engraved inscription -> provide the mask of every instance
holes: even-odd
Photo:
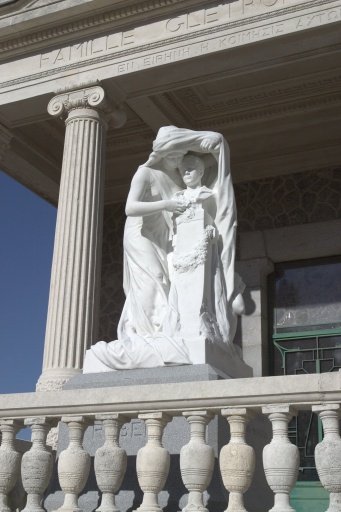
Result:
[[[140,26],[130,30],[108,34],[85,41],[54,49],[39,55],[27,56],[12,62],[0,63],[1,88],[11,87],[30,80],[35,80],[52,75],[56,72],[85,67],[89,65],[100,67],[102,63],[110,61],[113,75],[122,75],[219,51],[223,51],[235,47],[294,32],[341,21],[341,7],[323,8],[303,15],[304,7],[300,8],[298,0],[239,0],[234,2],[222,2],[216,7],[191,13],[170,19],[153,22],[143,27]],[[243,13],[241,9],[247,9],[249,13],[258,9],[257,13],[270,12],[271,16],[251,17],[252,25],[243,23]],[[284,6],[297,6],[291,11],[291,15],[276,21],[276,16],[270,11]],[[238,16],[231,12],[238,7]],[[237,24],[230,21],[238,18]]]
[[[206,28],[223,25],[241,17],[260,13],[264,11],[269,12],[274,9],[282,7],[287,3],[295,3],[299,0],[239,0],[232,2],[225,0],[217,6],[190,12],[176,17],[151,23],[147,25],[136,27],[130,30],[112,33],[43,53],[40,58],[40,68],[63,66],[69,63],[93,57],[99,57],[127,49],[151,43],[151,34],[153,41],[161,41],[167,37],[175,38],[188,32],[194,33]],[[129,68],[124,64],[119,70],[120,74],[132,71],[139,68]],[[144,64],[147,67],[151,65],[148,61]],[[205,44],[201,51],[205,52]]]
[[[314,24],[321,25],[333,21],[341,20],[341,8],[335,8],[317,13],[294,18],[294,24],[292,18],[282,22],[269,24],[232,33],[209,39],[206,42],[194,43],[175,50],[166,50],[141,58],[135,58],[120,64],[116,68],[117,75],[135,70],[143,69],[201,55],[203,54],[231,48],[235,46],[246,44],[292,32],[292,28],[296,24],[298,28],[304,29]]]
[[[186,29],[186,30],[197,27],[202,27],[209,24],[214,22],[218,22],[220,18],[219,14],[219,9],[216,8],[214,9],[211,8],[183,15],[170,19],[166,23],[166,30],[172,33],[178,32],[182,29]],[[230,15],[230,11],[228,8],[228,12]]]
[[[134,419],[131,422],[126,424],[122,426],[120,433],[120,437],[130,438],[134,437],[135,438],[145,437],[146,435],[145,423],[142,420]]]
[[[329,22],[336,21],[341,19],[341,8],[337,8],[339,9],[335,9],[327,11],[315,13],[308,15],[300,17],[297,22],[296,27],[298,29],[302,29],[324,24]]]
[[[252,11],[254,12],[259,9],[263,7],[273,8],[274,7],[284,6],[285,4],[285,0],[243,0],[243,12],[244,14],[248,14]]]
[[[82,59],[88,57],[96,56],[127,47],[135,43],[134,30],[122,32],[112,34],[62,48],[47,52],[41,55],[40,63],[40,67],[44,67],[56,65],[63,65],[69,62]]]

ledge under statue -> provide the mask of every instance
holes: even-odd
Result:
[[[101,341],[92,346],[86,353],[83,373],[92,373],[176,365],[209,364],[231,377],[252,376],[252,370],[242,360],[239,348],[233,343],[239,315],[245,311],[242,293],[245,287],[241,279],[234,271],[236,224],[236,209],[230,169],[229,146],[221,134],[207,131],[195,131],[168,126],[160,129],[153,144],[153,150],[147,162],[138,168],[132,180],[126,206],[127,217],[124,234],[124,288],[126,299],[118,327],[118,339],[108,343]]]

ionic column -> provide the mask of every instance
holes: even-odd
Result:
[[[105,144],[108,119],[112,114],[103,89],[98,85],[93,85],[80,90],[67,90],[53,98],[48,105],[48,112],[53,116],[66,116],[66,128],[53,258],[44,354],[43,371],[37,385],[37,391],[57,389],[72,376],[81,372],[85,352],[96,339],[100,280],[103,210]],[[116,108],[116,126],[122,125],[125,113],[121,110]]]
[[[315,448],[315,459],[317,471],[322,485],[330,492],[330,503],[327,512],[339,512],[341,509],[341,442],[339,426],[339,422],[341,409],[339,404],[329,404],[327,405],[320,405],[312,407],[313,412],[318,413],[323,425],[324,438]]]
[[[265,446],[263,452],[263,462],[267,483],[275,494],[274,501],[274,506],[270,512],[295,512],[290,503],[290,492],[295,485],[297,480],[299,467],[299,451],[297,447],[290,442],[288,435],[288,423],[297,412],[292,407],[283,405],[284,406],[266,406],[262,408],[263,415],[267,413],[272,424],[273,436],[271,443]]]

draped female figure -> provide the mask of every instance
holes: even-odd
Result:
[[[231,305],[236,301],[235,275],[234,271],[236,212],[230,169],[228,144],[219,133],[204,131],[196,131],[169,126],[160,129],[153,144],[153,151],[146,163],[139,167],[132,180],[126,206],[127,217],[124,234],[124,278],[123,283],[126,299],[118,327],[117,340],[107,343],[102,341],[95,344],[86,353],[84,368],[84,373],[137,368],[145,368],[175,364],[191,364],[184,340],[175,340],[165,328],[168,311],[168,299],[172,269],[171,262],[172,254],[173,216],[184,213],[185,206],[179,201],[173,199],[174,194],[185,187],[177,167],[183,157],[188,151],[200,154],[211,154],[210,168],[205,173],[205,185],[212,189],[215,201],[214,221],[219,233],[218,247],[223,277],[222,285],[219,291],[224,298],[225,302]],[[226,343],[232,342],[227,318],[219,318],[219,324],[223,331],[222,336]]]

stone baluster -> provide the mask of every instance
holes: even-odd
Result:
[[[159,413],[149,413],[141,414],[137,417],[144,420],[146,425],[148,441],[146,445],[138,451],[136,463],[138,480],[140,487],[144,493],[142,504],[137,510],[141,512],[161,512],[161,508],[158,503],[158,494],[163,488],[166,482],[168,476],[170,465],[170,454],[162,445],[162,437],[164,428],[171,418],[165,414],[161,412]]]
[[[47,488],[51,478],[53,469],[53,454],[47,449],[46,444],[47,433],[51,427],[51,422],[42,416],[36,418],[29,418],[25,420],[25,425],[30,426],[32,434],[31,436],[32,446],[30,450],[23,455],[21,467],[22,480],[23,486],[27,494],[27,503],[24,512],[45,512],[41,504],[44,492]]]
[[[255,453],[253,448],[247,444],[245,439],[246,427],[247,422],[251,419],[252,413],[244,408],[229,408],[221,410],[221,413],[227,420],[230,426],[231,437],[229,443],[221,449],[219,460],[221,473],[224,485],[230,494],[229,497],[228,507],[226,512],[246,512],[244,505],[243,495],[248,489],[252,481],[255,467]]]
[[[341,440],[339,430],[339,422],[341,409],[339,404],[328,404],[330,405],[312,406],[312,411],[318,413],[323,425],[324,438],[315,448],[315,459],[317,470],[321,483],[330,492],[330,503],[327,512],[341,512]]]
[[[288,423],[297,412],[291,406],[266,406],[262,408],[262,412],[268,416],[272,424],[273,436],[271,443],[265,446],[263,452],[263,462],[266,478],[269,486],[275,494],[274,507],[270,510],[273,512],[287,512],[294,511],[290,504],[290,499],[289,494],[296,483],[299,467],[299,451],[297,447],[290,442],[288,435]]]
[[[82,444],[85,430],[89,423],[88,419],[81,416],[75,417],[62,417],[62,421],[68,425],[69,437],[69,444],[66,450],[62,451],[59,457],[58,464],[58,471],[59,481],[61,488],[65,493],[65,497],[63,505],[59,510],[62,512],[79,512],[78,500],[78,496],[85,486],[90,472],[90,456],[83,448]]]
[[[0,429],[2,436],[2,441],[0,449],[0,512],[12,512],[8,504],[8,494],[14,487],[20,475],[20,465],[21,455],[15,450],[14,443],[16,434],[21,429],[23,425],[21,421],[11,420],[0,420]]]
[[[121,108],[113,109],[109,105],[102,87],[93,84],[78,90],[66,89],[51,100],[48,106],[48,111],[52,116],[67,117],[64,149],[54,247],[42,374],[37,384],[37,391],[58,389],[70,378],[81,371],[85,352],[96,340],[97,331],[101,261],[104,190],[104,171],[106,134],[108,121],[115,113],[113,125],[119,127],[125,120],[125,113]]]
[[[121,486],[126,471],[127,463],[127,455],[124,449],[119,447],[119,437],[121,426],[129,420],[121,414],[105,414],[103,415],[96,415],[96,420],[102,420],[105,432],[105,442],[103,446],[96,451],[94,464],[97,483],[99,488],[102,493],[102,500],[97,512],[120,512],[115,503],[115,495]]]
[[[180,454],[180,469],[183,482],[189,492],[188,500],[188,504],[183,510],[186,512],[208,512],[203,502],[203,493],[207,488],[210,483],[213,474],[215,457],[213,448],[206,444],[205,436],[206,432],[206,426],[213,417],[206,411],[190,411],[183,413],[190,425],[190,440],[188,444],[182,447]]]

